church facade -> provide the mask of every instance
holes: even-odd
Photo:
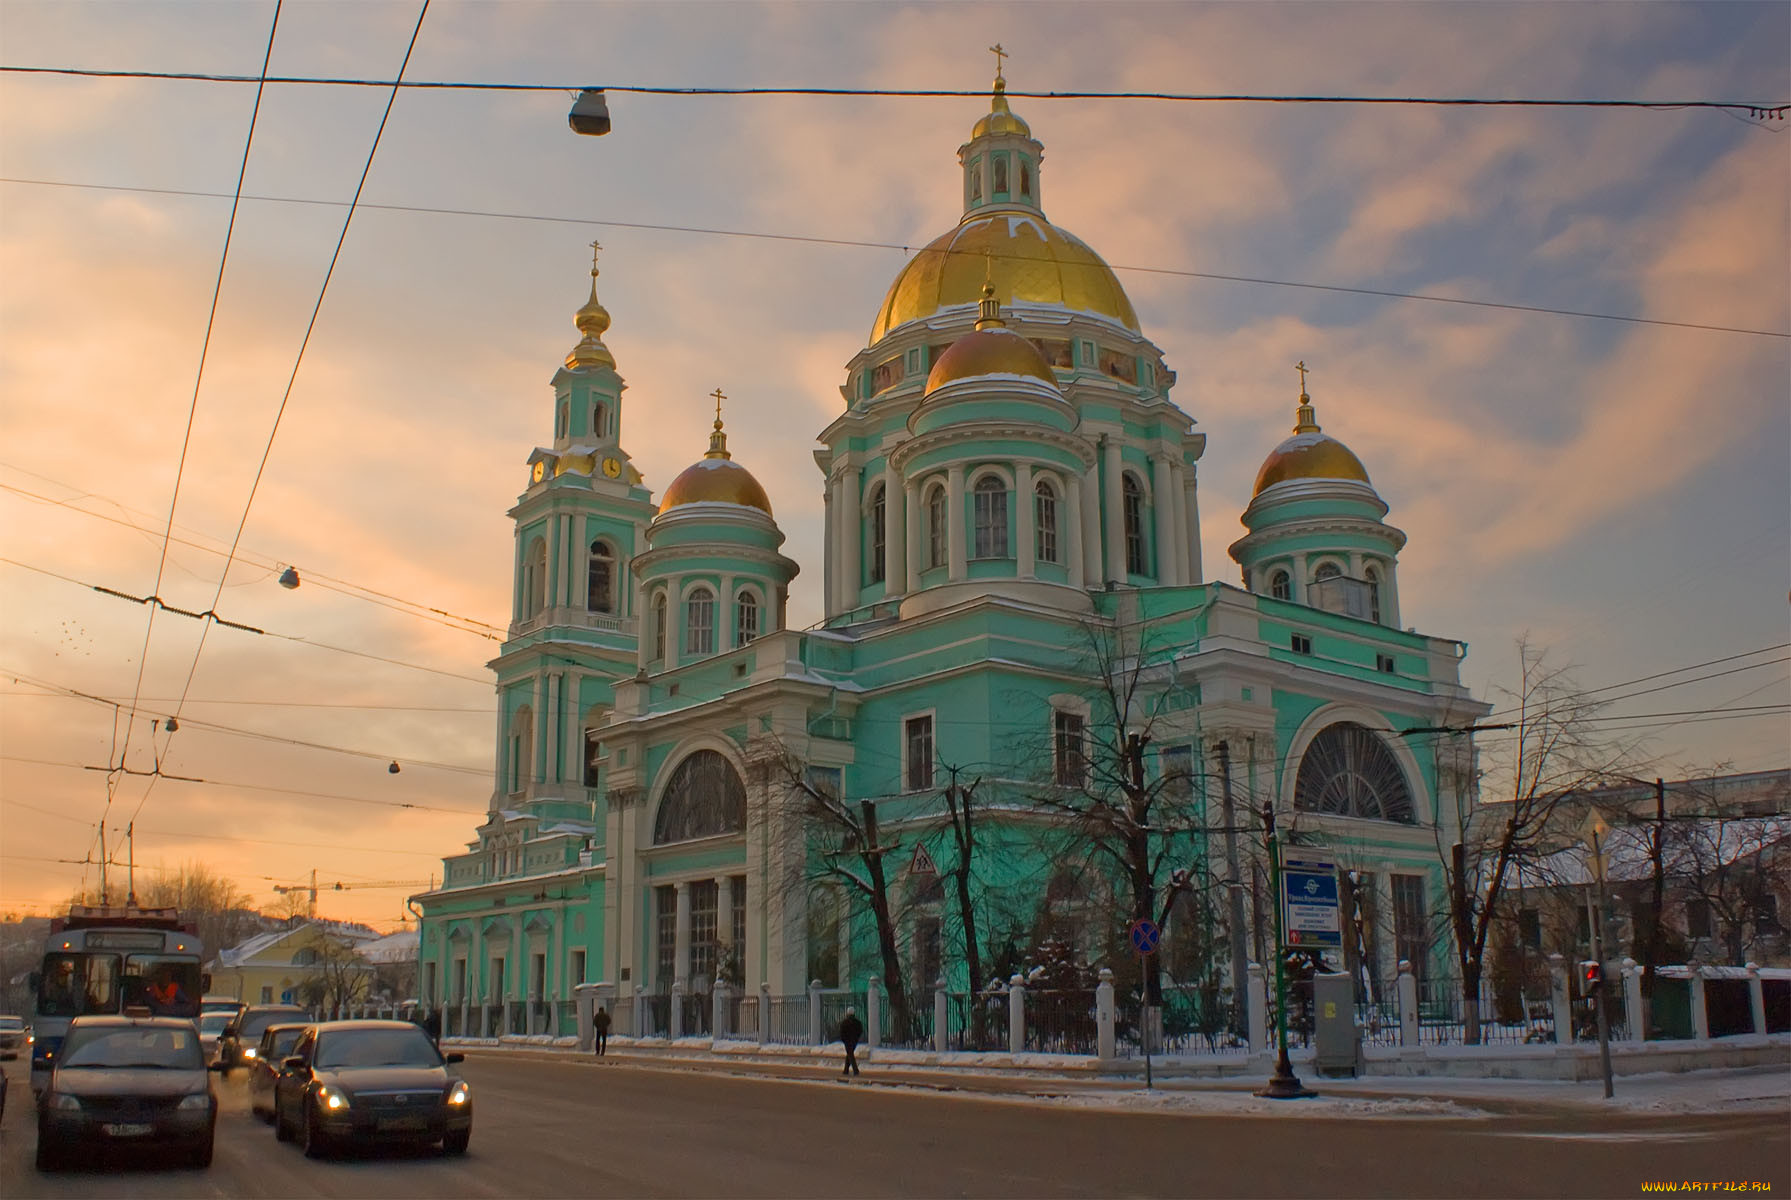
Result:
[[[1205,577],[1197,469],[1208,447],[1114,273],[1090,247],[1045,218],[1042,145],[1008,103],[998,75],[989,108],[958,152],[965,208],[959,222],[912,258],[889,288],[814,456],[825,483],[824,620],[800,631],[785,622],[798,564],[783,555],[771,495],[728,448],[720,393],[708,451],[654,499],[625,449],[629,412],[594,277],[575,345],[553,379],[553,441],[528,455],[528,481],[515,507],[514,614],[495,669],[499,706],[492,804],[464,853],[445,860],[442,886],[421,896],[420,991],[428,1004],[549,1011],[583,981],[613,984],[620,996],[705,993],[719,976],[752,994],[799,995],[811,981],[858,989],[895,969],[909,995],[970,985],[959,898],[972,902],[983,973],[1054,938],[1097,966],[1117,955],[1133,912],[1173,899],[1170,880],[1191,880],[1219,902],[1170,920],[1218,922],[1219,974],[1267,953],[1260,813],[1267,806],[1285,835],[1348,871],[1353,955],[1372,973],[1448,960],[1439,856],[1472,804],[1470,739],[1401,736],[1415,727],[1464,726],[1485,711],[1460,684],[1462,644],[1402,626],[1397,557],[1405,542],[1359,458],[1320,427],[1302,368],[1293,431],[1262,464],[1225,581]],[[1115,810],[1150,860],[1143,882],[1115,865]],[[963,846],[952,813],[975,804],[974,845]]]

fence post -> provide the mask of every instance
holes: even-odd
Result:
[[[1023,1052],[1025,1044],[1025,1006],[1026,986],[1024,977],[1016,972],[1010,979],[1008,999],[1009,1003],[1009,1052],[1014,1055]]]
[[[1558,953],[1550,953],[1548,957],[1555,1042],[1559,1045],[1567,1045],[1573,1042],[1573,1017],[1564,957]]]
[[[1690,970],[1690,984],[1689,988],[1694,1037],[1701,1040],[1707,1040],[1710,1036],[1703,966],[1693,965]]]
[[[934,1050],[939,1053],[945,1053],[949,1047],[949,1000],[946,988],[946,979],[942,976],[936,981],[934,995]]]
[[[1418,1003],[1418,986],[1410,960],[1400,960],[1398,964],[1397,990],[1399,1011],[1401,1045],[1415,1047],[1420,1044],[1420,1019]]]
[[[723,1041],[729,1031],[727,1027],[729,986],[725,980],[718,977],[715,981],[712,992],[712,1042]]]
[[[880,1044],[881,1002],[880,977],[874,974],[868,978],[866,994],[866,1008],[867,1046],[874,1049]]]
[[[807,1041],[810,1046],[822,1046],[822,1024],[821,1020],[822,1010],[821,991],[823,986],[819,980],[811,980],[808,989],[808,1036]]]
[[[644,1038],[647,1018],[645,999],[645,984],[635,984],[635,1000],[633,1014],[634,1035],[637,1039]]]
[[[762,1046],[769,1042],[772,1025],[770,985],[768,981],[761,983],[760,990],[758,1020],[759,1024],[759,1041]]]
[[[1097,1020],[1097,1057],[1103,1060],[1113,1060],[1116,1056],[1115,1015],[1116,1011],[1116,1001],[1112,970],[1103,966],[1099,972],[1099,982],[1096,990]]]
[[[1620,969],[1623,986],[1625,1030],[1625,1042],[1643,1042],[1646,1036],[1643,1017],[1642,972],[1635,959],[1625,957],[1621,962]]]
[[[1748,980],[1752,1030],[1755,1035],[1764,1035],[1767,1031],[1763,984],[1758,963],[1750,961],[1745,964]]]
[[[671,987],[668,1020],[668,1039],[675,1041],[683,1035],[683,1011],[682,1004],[685,993],[685,985],[683,979],[675,979]]]
[[[594,1048],[594,1013],[600,985],[581,983],[573,986],[576,1008],[576,1021],[577,1049],[587,1052]]]
[[[1253,1054],[1266,1052],[1268,1046],[1267,994],[1264,970],[1260,964],[1248,963],[1246,974],[1246,1019],[1249,1048]]]

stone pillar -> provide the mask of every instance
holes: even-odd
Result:
[[[1767,1031],[1766,1014],[1763,984],[1758,963],[1749,961],[1745,965],[1749,989],[1752,1032],[1756,1035],[1764,1035]]]
[[[1571,1044],[1573,1040],[1572,1010],[1565,961],[1562,955],[1552,952],[1548,957],[1555,1042],[1559,1045]]]
[[[1417,983],[1411,964],[1408,960],[1401,960],[1398,965],[1397,991],[1400,1027],[1400,1042],[1403,1047],[1417,1047],[1420,1043],[1420,1026]]]
[[[886,468],[884,475],[885,539],[885,560],[884,567],[886,596],[894,595],[904,590],[907,580],[907,515],[909,499],[901,475],[892,468]]]
[[[841,603],[838,596],[838,554],[836,541],[839,526],[840,490],[837,477],[830,476],[824,485],[823,544],[828,561],[827,568],[822,574],[824,598],[824,613],[831,617],[839,611]]]
[[[873,974],[868,978],[866,994],[866,1039],[868,1047],[875,1048],[880,1044],[880,1036],[882,997],[879,976]]]
[[[1183,518],[1184,526],[1184,549],[1187,556],[1187,581],[1192,584],[1202,583],[1204,575],[1201,554],[1202,541],[1199,520],[1197,467],[1191,465],[1184,471],[1185,481],[1182,494],[1184,498]]]
[[[1690,970],[1689,995],[1694,1037],[1701,1040],[1708,1040],[1710,1036],[1704,973],[1701,966],[1693,965]]]
[[[729,1013],[728,999],[730,992],[730,986],[725,980],[718,978],[714,983],[712,991],[712,1040],[718,1042],[724,1039],[730,1031],[727,1020]]]
[[[1246,1015],[1249,1045],[1251,1053],[1265,1053],[1268,1048],[1267,991],[1263,968],[1260,964],[1250,963],[1247,967]]]
[[[821,982],[817,979],[811,981],[808,986],[808,1031],[807,1044],[811,1046],[819,1046],[823,1044]]]
[[[1620,965],[1624,1004],[1625,1041],[1638,1043],[1645,1040],[1644,1007],[1642,989],[1642,972],[1635,960],[1626,957]]]
[[[575,987],[577,1048],[581,1051],[588,1052],[594,1048],[594,1017],[598,984],[580,984]]]
[[[1154,575],[1159,584],[1176,584],[1181,582],[1177,574],[1178,556],[1176,550],[1175,517],[1175,500],[1171,465],[1165,455],[1159,455],[1154,458],[1152,487],[1156,550]]]
[[[1176,583],[1185,585],[1193,582],[1193,574],[1189,561],[1188,508],[1185,471],[1179,450],[1171,458],[1171,494],[1169,498],[1173,517],[1175,547]]]
[[[1097,1057],[1102,1060],[1113,1060],[1116,1056],[1115,1019],[1116,1015],[1115,992],[1112,969],[1102,967],[1099,972],[1099,981],[1096,992],[1097,1042]]]
[[[935,1052],[944,1053],[949,1049],[949,999],[946,989],[946,980],[942,977],[936,981],[934,993],[934,1023],[933,1040]]]
[[[1076,515],[1080,525],[1085,586],[1098,588],[1107,577],[1102,549],[1101,496],[1098,468],[1092,466],[1082,479],[1079,488],[1078,511]]]
[[[907,515],[906,530],[904,538],[905,562],[905,591],[910,594],[920,590],[920,573],[925,557],[926,522],[921,511],[919,490],[913,480],[903,480],[903,507]]]
[[[733,894],[733,876],[725,874],[715,877],[717,892],[717,941],[721,950],[732,955],[736,962],[740,962],[741,948],[733,946],[733,912],[735,901]]]
[[[758,1032],[760,1045],[765,1045],[770,1039],[772,1018],[771,1007],[771,990],[768,982],[761,982],[759,992]]]
[[[1121,448],[1115,435],[1108,435],[1102,447],[1104,472],[1106,565],[1105,578],[1121,584],[1127,580],[1122,479]]]
[[[1067,569],[1069,586],[1080,588],[1085,586],[1085,567],[1083,543],[1083,525],[1081,517],[1082,489],[1080,477],[1069,475],[1067,481],[1064,506],[1060,510],[1058,522],[1060,535],[1064,538],[1062,552]]]
[[[862,471],[859,467],[847,464],[840,479],[842,504],[838,525],[839,602],[842,612],[857,607],[861,589],[861,547],[863,536],[860,516]]]
[[[685,981],[681,978],[673,981],[670,993],[668,1023],[668,1038],[674,1041],[683,1036],[683,1013],[682,1002],[686,992]]]
[[[675,897],[675,940],[673,974],[673,986],[687,984],[689,976],[691,917],[689,887],[688,882],[680,882],[674,885]]]
[[[965,473],[962,464],[954,464],[948,468],[947,497],[947,517],[948,577],[951,582],[961,581],[967,577],[966,565],[967,557],[965,522]]]
[[[1018,1054],[1023,1052],[1025,1043],[1025,999],[1026,989],[1024,977],[1017,972],[1010,978],[1008,995],[1009,1009],[1009,1053]]]
[[[1022,462],[1015,465],[1014,518],[1016,574],[1020,579],[1035,577],[1035,541],[1034,528],[1035,518],[1031,464]]]
[[[645,1037],[646,1022],[647,1018],[646,991],[644,985],[636,984],[633,1010],[633,1034],[637,1039]]]

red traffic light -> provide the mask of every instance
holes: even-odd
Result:
[[[1585,960],[1580,963],[1581,978],[1584,989],[1588,992],[1600,986],[1603,981],[1602,965],[1596,960]]]

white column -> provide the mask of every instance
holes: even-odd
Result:
[[[1106,577],[1102,545],[1098,467],[1091,467],[1083,477],[1079,488],[1078,511],[1081,533],[1085,585],[1098,588]]]
[[[1070,586],[1080,588],[1085,587],[1085,570],[1083,540],[1083,524],[1081,513],[1083,491],[1080,476],[1068,475],[1064,506],[1059,513],[1059,530],[1064,539],[1064,554]]]
[[[838,481],[830,478],[824,489],[824,552],[826,563],[822,575],[824,594],[824,614],[830,617],[838,612],[837,594],[838,550],[835,540],[837,529],[836,517],[838,494]]]
[[[1185,504],[1183,511],[1185,530],[1184,542],[1187,555],[1187,578],[1189,583],[1199,583],[1203,581],[1202,546],[1199,518],[1198,489],[1198,466],[1189,466],[1185,472],[1184,496]]]
[[[733,945],[733,877],[729,875],[720,875],[715,878],[718,896],[717,905],[717,940],[720,947],[738,957],[738,950]]]
[[[948,579],[956,583],[966,578],[964,467],[960,463],[948,467],[947,505]]]
[[[1186,477],[1183,465],[1177,457],[1171,461],[1171,503],[1174,521],[1176,583],[1185,585],[1194,581],[1189,563],[1189,546]]]
[[[667,601],[665,611],[666,633],[665,640],[665,652],[662,669],[669,672],[680,664],[684,626],[682,596],[683,578],[674,576],[663,580]]]
[[[1396,569],[1392,559],[1387,559],[1383,565],[1382,596],[1383,622],[1388,626],[1395,629],[1402,628],[1396,578]]]
[[[919,489],[914,480],[904,480],[903,495],[903,506],[908,518],[905,539],[905,573],[906,593],[911,594],[920,590],[920,577],[921,565],[925,560],[925,547],[926,527],[920,508]]]
[[[560,604],[559,591],[560,578],[563,573],[561,566],[561,556],[563,515],[553,515],[547,523],[545,566],[548,575],[543,590],[544,610],[550,610]]]
[[[1034,513],[1032,469],[1030,464],[1022,462],[1015,465],[1015,525],[1017,575],[1021,578],[1033,578],[1035,574]]]
[[[575,669],[566,673],[566,686],[569,694],[567,701],[571,726],[571,735],[565,748],[565,770],[567,779],[579,785],[583,785],[584,761],[584,734],[581,685],[584,672]]]
[[[1307,582],[1308,578],[1306,558],[1304,551],[1297,551],[1292,558],[1293,589],[1292,598],[1295,603],[1311,604],[1307,592]]]
[[[533,693],[533,706],[534,716],[531,733],[531,743],[526,749],[526,761],[523,767],[519,790],[526,790],[535,782],[537,775],[537,764],[540,760],[540,749],[545,739],[548,725],[548,678],[544,673],[535,678]]]
[[[1105,536],[1107,553],[1105,578],[1122,584],[1127,579],[1122,480],[1121,449],[1117,439],[1110,435],[1103,444],[1106,507]]]
[[[862,523],[860,519],[862,470],[858,467],[849,463],[844,469],[841,479],[842,505],[839,526],[840,569],[839,602],[843,611],[857,607],[861,589],[861,561]]]
[[[907,555],[907,514],[909,501],[902,477],[893,467],[886,467],[884,474],[885,545],[885,595],[893,595],[904,589],[908,578]]]
[[[1167,457],[1159,454],[1153,461],[1153,511],[1155,519],[1155,578],[1160,585],[1179,582],[1176,573],[1177,556],[1175,550],[1174,498],[1171,468]]]
[[[675,884],[675,921],[674,984],[688,984],[691,922],[689,887],[688,881]]]
[[[543,714],[546,725],[544,754],[545,768],[543,773],[545,782],[560,782],[560,755],[562,740],[561,734],[564,717],[564,672],[554,672],[546,678],[546,689],[548,712]]]
[[[519,911],[511,914],[512,933],[510,950],[506,957],[506,967],[512,977],[511,995],[514,1000],[522,1001],[527,999],[527,990],[530,945],[523,926],[523,914]]]

